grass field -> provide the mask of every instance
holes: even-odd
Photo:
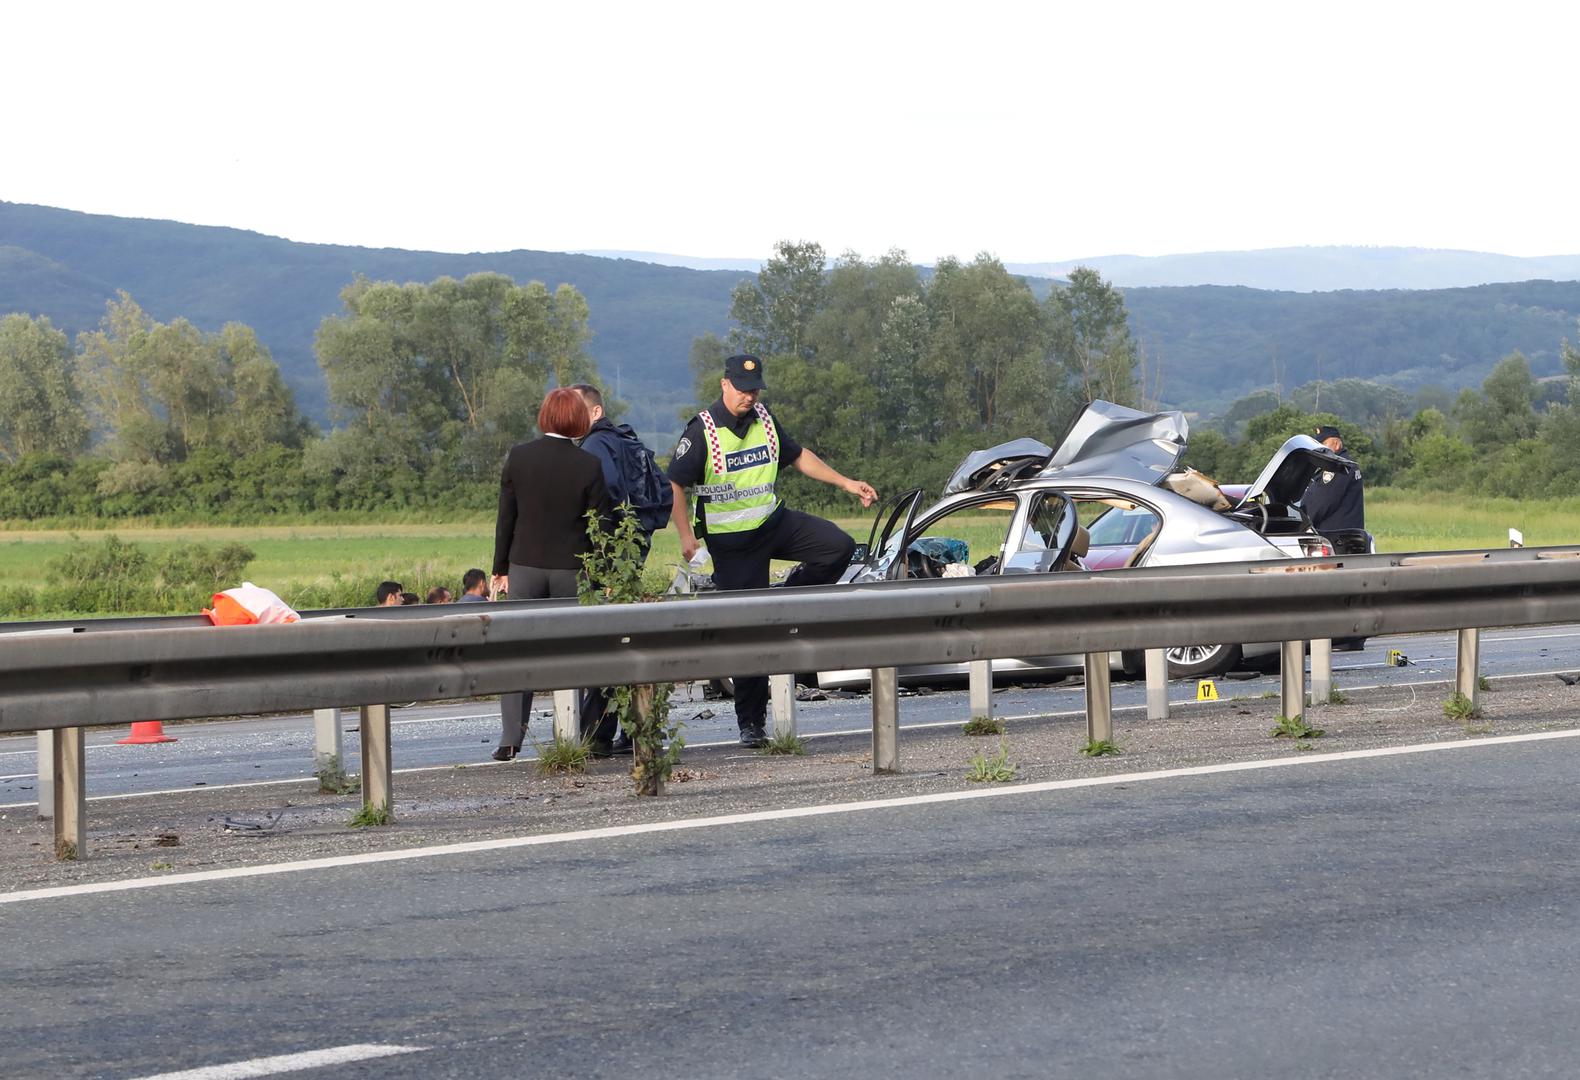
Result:
[[[125,540],[153,546],[185,541],[242,542],[258,556],[245,572],[247,579],[275,590],[288,600],[307,587],[354,583],[370,592],[375,582],[391,577],[419,594],[436,583],[458,588],[460,576],[470,567],[491,568],[493,522],[481,519],[456,523],[295,526],[156,528],[131,526],[94,530],[11,530],[0,533],[0,588],[42,584],[48,562],[66,553],[74,535],[86,541],[111,531]],[[1367,494],[1368,523],[1382,551],[1436,550],[1506,546],[1509,527],[1521,529],[1528,546],[1580,543],[1580,499],[1532,501],[1397,492],[1384,489]],[[658,534],[648,565],[651,576],[670,577],[679,561],[678,540],[672,529]],[[838,522],[860,540],[866,539],[871,519],[849,517]],[[985,532],[993,527],[983,520],[982,535],[962,535],[976,549],[990,543]]]

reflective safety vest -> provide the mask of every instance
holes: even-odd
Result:
[[[775,488],[780,450],[776,428],[767,410],[760,404],[754,404],[756,418],[743,437],[737,437],[730,429],[718,429],[709,409],[700,413],[707,450],[703,482],[694,488],[700,516],[705,519],[708,535],[747,532],[760,526],[778,507]]]

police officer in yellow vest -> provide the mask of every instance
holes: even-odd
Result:
[[[722,590],[766,588],[771,560],[796,560],[802,564],[794,584],[815,585],[833,582],[847,567],[855,547],[851,537],[831,522],[784,507],[774,488],[781,465],[793,465],[804,474],[858,497],[865,508],[877,501],[876,491],[864,481],[848,479],[792,439],[759,400],[764,385],[762,360],[749,354],[726,359],[720,399],[690,421],[675,449],[669,473],[674,498],[672,519],[680,536],[683,558],[690,559],[704,536],[714,564],[713,582]],[[756,676],[735,678],[735,705],[742,746],[764,746],[769,679]],[[696,496],[695,529],[687,498],[687,488]]]

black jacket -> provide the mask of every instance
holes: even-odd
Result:
[[[1301,503],[1317,531],[1324,534],[1353,529],[1364,529],[1364,499],[1362,477],[1356,467],[1353,471],[1343,470],[1325,471],[1318,473],[1309,486]],[[1347,453],[1341,450],[1338,455],[1352,461]]]
[[[566,439],[544,436],[530,442],[518,444],[510,450],[502,472],[492,573],[506,574],[511,564],[546,569],[582,569],[578,556],[589,551],[586,512],[594,509],[608,530],[614,508],[599,460]]]

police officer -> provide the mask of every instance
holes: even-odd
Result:
[[[1317,532],[1328,535],[1348,530],[1364,530],[1364,499],[1362,478],[1359,467],[1348,470],[1324,470],[1313,479],[1301,502]],[[1342,437],[1336,427],[1324,425],[1317,428],[1315,438],[1329,449],[1348,460],[1354,461],[1345,451]]]
[[[775,493],[776,478],[782,465],[793,465],[804,474],[858,497],[866,508],[878,499],[874,488],[862,481],[848,479],[795,441],[758,400],[765,386],[760,358],[745,354],[728,357],[720,384],[721,398],[690,421],[675,449],[669,472],[673,498],[673,521],[680,536],[682,556],[689,561],[705,536],[714,566],[713,581],[722,590],[766,588],[772,559],[801,561],[796,584],[815,585],[833,582],[848,566],[855,546],[851,537],[831,522],[787,508]],[[766,745],[767,676],[735,678],[735,705],[742,746]],[[695,530],[685,490],[690,487],[696,497]]]

